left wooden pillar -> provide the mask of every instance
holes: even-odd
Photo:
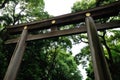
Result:
[[[7,70],[3,80],[15,80],[17,74],[20,64],[21,63],[25,48],[26,44],[25,42],[27,37],[28,29],[27,31],[27,26],[25,27],[24,28],[22,32],[21,37],[18,42],[12,56]]]

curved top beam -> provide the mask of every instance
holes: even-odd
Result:
[[[12,26],[9,26],[6,28],[10,35],[11,34],[15,34],[21,32],[24,26],[28,26],[28,30],[31,31],[36,30],[47,29],[53,26],[59,26],[57,27],[61,26],[71,24],[77,23],[81,21],[84,21],[86,16],[84,15],[88,12],[92,14],[90,15],[95,19],[104,18],[112,16],[114,16],[118,15],[118,14],[120,11],[120,1],[116,1],[118,2],[115,2],[111,4],[103,6],[98,7],[91,9],[87,10],[74,13],[72,13],[68,14],[55,17],[53,17],[53,18],[40,21],[36,21],[28,23],[21,24]]]

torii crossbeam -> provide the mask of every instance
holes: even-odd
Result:
[[[84,22],[86,16],[84,15],[89,12],[94,19],[106,18],[107,17],[114,16],[118,15],[118,14],[120,11],[120,1],[116,1],[118,2],[115,2],[109,5],[97,7],[97,8],[90,9],[83,11],[78,12],[76,13],[72,13],[56,17],[53,18],[40,21],[36,21],[28,23],[21,24],[12,26],[9,26],[6,28],[10,35],[11,34],[20,33],[23,29],[24,26],[28,26],[28,29],[29,31],[38,30],[46,29],[57,26],[58,27],[70,24],[82,22],[82,21]],[[55,21],[54,25],[52,22],[54,22]]]

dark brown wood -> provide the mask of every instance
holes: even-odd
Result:
[[[78,23],[81,21],[84,21],[85,17],[85,14],[88,12],[90,12],[92,17],[95,19],[109,17],[109,16],[113,16],[118,15],[118,14],[120,10],[119,7],[120,9],[120,1],[118,1],[109,5],[99,7],[83,11],[82,11],[75,13],[68,14],[60,16],[45,20],[41,21],[36,21],[28,23],[21,24],[19,25],[11,26],[7,27],[7,32],[8,30],[9,34],[15,34],[21,32],[24,26],[28,26],[28,30],[30,31],[34,30],[47,29],[51,27],[52,26],[59,26],[57,27],[69,24]],[[55,22],[54,24],[51,22]]]
[[[27,36],[27,31],[25,28],[22,33],[21,37],[17,45],[16,46],[15,50],[12,56],[7,70],[3,80],[15,80],[19,67],[22,60],[23,55],[25,48],[26,44],[25,43]]]
[[[61,30],[51,32],[49,33],[34,35],[28,35],[27,40],[27,41],[41,39],[49,38],[54,37],[63,36],[75,34],[84,33],[86,32],[86,26],[80,26],[79,28],[75,28],[66,30],[59,31]],[[101,30],[108,29],[116,28],[120,27],[120,21],[113,21],[115,22],[105,23],[102,24],[98,23],[96,24],[97,28],[96,26],[97,30]],[[17,42],[19,38],[15,38],[17,39],[11,39],[6,41],[5,44],[17,43],[15,42]]]
[[[58,31],[58,27],[56,25],[55,27],[51,27],[51,32],[56,31]]]
[[[93,67],[95,76],[95,80],[112,80],[108,66],[106,61],[105,58],[104,54],[103,49],[98,36],[96,27],[94,26],[96,26],[92,18],[90,17],[86,17],[86,23],[88,38],[90,47],[92,59],[93,61]]]

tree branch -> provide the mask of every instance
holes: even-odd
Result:
[[[25,9],[24,7],[19,13],[17,17],[16,15],[15,22],[15,24],[18,20],[19,21],[20,16],[21,18],[21,14]],[[18,22],[18,24],[19,24],[19,23]]]
[[[104,29],[103,34],[104,35],[100,36],[103,40],[103,44],[107,50],[109,57],[111,63],[113,63],[113,60],[111,51],[108,45],[107,44],[105,37],[106,33],[106,29],[105,31]]]
[[[13,19],[13,25],[15,25],[16,21],[15,23],[16,18],[15,13],[15,9],[18,3],[16,1],[15,4],[13,7],[13,15],[12,13]]]
[[[4,0],[0,6],[0,9],[4,8],[6,3],[10,2],[8,1],[10,0]]]

